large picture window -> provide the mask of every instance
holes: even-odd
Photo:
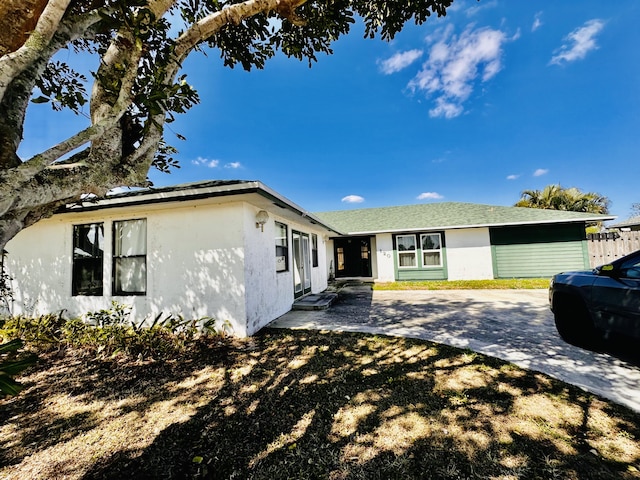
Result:
[[[104,251],[104,227],[102,223],[92,223],[94,224],[76,225],[73,228],[73,254],[72,277],[72,295],[88,295],[99,296],[103,295],[103,273]]]
[[[275,244],[276,266],[276,272],[288,271],[288,231],[287,226],[279,222],[275,222]]]
[[[430,267],[442,267],[441,241],[441,237],[439,233],[431,233],[429,234],[421,234],[422,262],[423,267],[427,268]]]
[[[398,265],[400,268],[415,267],[417,266],[417,260],[416,255],[417,251],[416,246],[416,236],[412,234],[413,235],[399,235],[396,237],[398,256]]]
[[[142,295],[146,294],[147,281],[146,260],[147,246],[146,219],[135,219],[137,220],[116,221],[113,225],[113,295]]]

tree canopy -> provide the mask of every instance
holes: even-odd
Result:
[[[177,165],[171,155],[176,152],[165,137],[165,125],[199,102],[198,94],[181,69],[184,60],[194,52],[205,49],[217,49],[226,67],[260,68],[279,51],[290,57],[313,64],[319,53],[331,54],[331,42],[348,33],[357,16],[361,18],[368,38],[393,39],[407,22],[423,23],[433,14],[441,17],[454,0],[54,0],[1,0],[0,12],[0,249],[22,229],[53,213],[62,205],[79,200],[83,194],[103,195],[115,186],[148,186],[147,173],[151,167],[167,172]],[[33,103],[50,105],[56,112],[66,109],[88,116],[88,126],[67,139],[30,158],[19,158],[18,150],[23,139],[26,108]],[[56,57],[61,50],[67,50],[66,55],[94,55],[100,58],[99,67],[87,77]]]
[[[579,189],[574,187],[568,188],[564,188],[558,184],[547,185],[543,190],[526,190],[522,192],[521,199],[515,203],[515,207],[524,207],[546,209],[570,211],[601,214],[605,214],[609,213],[609,201],[607,197],[594,192],[583,192]]]

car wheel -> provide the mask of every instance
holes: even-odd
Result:
[[[554,308],[554,316],[556,328],[562,339],[569,343],[580,347],[589,348],[594,348],[598,347],[602,336],[595,327],[585,304],[581,299],[572,297],[564,297],[558,300]]]

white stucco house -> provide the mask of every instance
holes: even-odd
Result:
[[[296,298],[326,290],[330,278],[353,277],[376,281],[480,279],[549,276],[563,270],[589,267],[584,223],[611,220],[612,216],[451,202],[318,213],[314,215],[258,181],[208,181],[204,182],[127,192],[67,207],[21,232],[7,244],[6,268],[13,281],[12,314],[38,315],[65,310],[70,317],[111,307],[112,300],[130,306],[136,319],[172,314],[189,319],[212,317],[229,325],[236,336],[249,336],[291,309]]]
[[[72,316],[108,308],[113,300],[132,307],[132,313],[136,318],[153,317],[161,313],[181,314],[186,318],[196,319],[208,316],[228,323],[236,336],[250,336],[269,322],[290,310],[295,298],[310,292],[321,292],[327,288],[326,241],[336,233],[314,216],[259,182],[231,181],[213,181],[117,194],[96,202],[68,207],[51,217],[20,232],[6,247],[8,272],[13,279],[13,314],[36,315],[65,310]]]

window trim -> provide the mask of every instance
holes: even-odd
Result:
[[[147,218],[135,218],[131,219],[114,220],[112,223],[112,246],[111,250],[112,254],[112,269],[111,274],[112,296],[144,296],[147,294],[148,286],[147,255],[147,245],[148,241],[147,232]],[[117,223],[133,222],[137,221],[144,221],[145,233],[145,254],[125,255],[116,255],[117,241]],[[144,273],[145,277],[144,282],[144,291],[124,291],[117,289],[116,275],[117,269],[116,265],[120,259],[144,258]]]
[[[76,224],[72,225],[72,248],[71,259],[72,263],[71,274],[71,296],[104,296],[105,252],[105,226],[104,222],[90,222],[92,223]],[[85,258],[76,257],[76,232],[78,228],[95,226],[97,227],[96,234],[97,236],[101,229],[103,245],[101,250],[102,255],[98,257],[92,255],[91,257]],[[99,283],[99,288],[96,289],[96,293],[89,293],[79,292],[76,280],[76,266],[80,265],[75,260],[88,260],[89,258],[94,259],[97,265],[99,259],[100,264],[98,271],[100,276]]]
[[[412,233],[405,234],[397,234],[395,237],[395,241],[396,253],[398,269],[414,269],[419,268],[418,263],[418,248],[416,234]],[[413,237],[414,243],[414,250],[400,250],[399,245],[400,244],[399,239],[401,237]],[[413,253],[414,257],[414,264],[409,266],[401,265],[400,256],[409,253]]]
[[[421,262],[421,267],[426,269],[439,268],[443,268],[442,239],[442,234],[439,232],[427,232],[425,233],[420,233],[420,245],[421,256],[420,254]],[[423,249],[423,237],[428,236],[434,236],[434,234],[438,236],[440,248],[438,249]],[[424,263],[424,253],[435,252],[439,253],[439,265],[428,265]]]
[[[275,236],[275,257],[276,263],[275,267],[276,273],[283,273],[289,271],[289,230],[288,225],[278,221],[274,221],[276,231],[276,235],[279,230],[284,230],[284,237],[280,236]],[[278,269],[278,258],[282,258],[280,257],[284,257],[284,268]],[[278,241],[284,239],[284,245],[278,245]],[[284,249],[279,253],[283,253],[285,255],[278,255],[278,248]]]

